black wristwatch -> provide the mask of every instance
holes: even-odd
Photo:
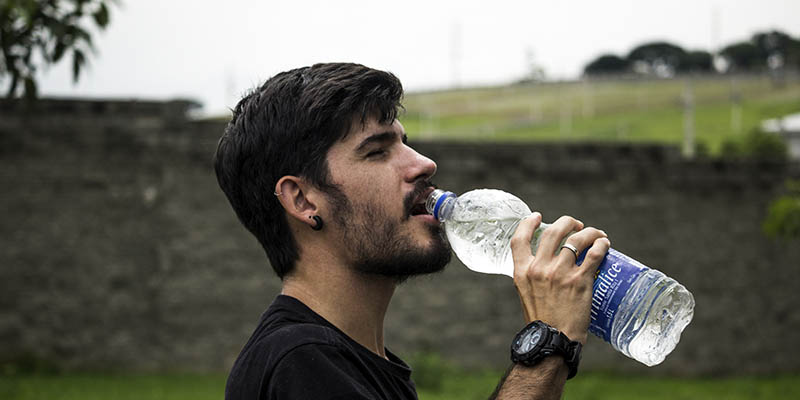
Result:
[[[569,369],[568,380],[576,375],[581,356],[582,344],[576,341],[572,341],[563,333],[541,321],[537,320],[529,324],[517,334],[511,346],[511,361],[528,366],[534,366],[550,355],[559,355],[563,357]]]

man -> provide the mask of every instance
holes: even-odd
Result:
[[[416,394],[409,367],[384,347],[383,320],[396,286],[411,276],[439,271],[450,261],[450,251],[438,222],[425,212],[423,201],[434,188],[430,182],[437,164],[408,147],[404,130],[396,118],[403,92],[400,82],[391,74],[355,64],[319,64],[278,74],[240,101],[218,146],[214,161],[218,180],[241,222],[258,238],[282,284],[282,291],[263,316],[233,367],[226,388],[226,399],[414,399]],[[540,320],[549,325],[535,325],[554,341],[533,352],[526,343],[543,335],[526,333],[517,343],[516,363],[498,387],[496,398],[558,398],[568,376],[575,373],[581,345],[586,341],[593,275],[610,244],[603,233],[569,217],[562,217],[542,235],[537,258],[531,255],[530,240],[542,217],[537,213],[521,222],[512,240],[516,285],[527,321]],[[590,247],[583,265],[576,267],[577,253]],[[558,247],[571,231],[566,249]]]

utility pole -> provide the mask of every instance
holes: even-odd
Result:
[[[461,70],[462,35],[460,21],[454,21],[451,27],[450,56],[452,80],[452,84],[454,88],[459,88],[461,85]]]
[[[711,44],[710,48],[711,50],[712,56],[717,56],[719,49],[718,49],[720,38],[721,27],[720,20],[720,12],[719,8],[716,4],[712,9],[711,20]]]
[[[742,128],[742,104],[741,93],[739,89],[738,81],[734,75],[732,75],[730,81],[730,90],[731,112],[730,128],[732,133],[739,134]]]
[[[581,85],[582,91],[582,117],[586,118],[590,118],[594,117],[595,112],[594,99],[593,92],[591,84],[588,79],[589,78],[584,78]]]
[[[566,83],[561,83],[559,96],[560,100],[560,133],[562,138],[572,135],[572,123],[573,121],[571,96],[569,96],[568,87]]]
[[[695,158],[695,127],[694,114],[695,102],[693,88],[693,83],[691,78],[686,78],[683,92],[684,116],[684,130],[683,153],[686,158],[691,159]]]

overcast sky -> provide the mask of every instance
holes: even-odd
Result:
[[[800,0],[752,0],[636,1],[632,0],[550,1],[465,0],[457,1],[413,0],[387,2],[374,0],[296,1],[216,0],[123,0],[113,8],[110,27],[95,38],[98,52],[76,86],[72,84],[69,61],[43,71],[39,89],[42,95],[112,97],[153,99],[192,98],[204,104],[204,114],[222,114],[236,103],[243,92],[280,71],[324,61],[350,61],[393,72],[402,80],[407,91],[511,82],[524,75],[531,61],[543,67],[549,78],[568,79],[577,77],[586,63],[602,53],[626,54],[633,46],[652,40],[668,40],[687,49],[713,50],[734,41],[745,40],[757,31],[778,29],[800,38]]]

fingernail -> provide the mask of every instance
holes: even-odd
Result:
[[[600,230],[600,234],[601,233],[605,236],[607,237],[608,236],[606,232],[602,230]]]

